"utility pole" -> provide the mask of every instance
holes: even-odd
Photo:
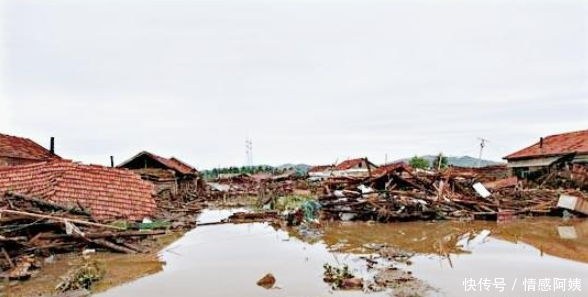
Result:
[[[480,168],[481,167],[481,163],[482,159],[483,150],[487,142],[491,142],[487,139],[481,138],[477,138],[480,140],[480,149],[478,161],[478,166],[476,167]]]

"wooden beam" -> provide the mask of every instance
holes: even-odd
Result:
[[[84,225],[103,228],[122,230],[126,229],[123,227],[108,225],[96,223],[75,219],[70,219],[61,217],[57,217],[48,215],[44,215],[33,213],[26,212],[22,211],[8,210],[0,209],[0,214],[8,214],[24,216],[51,220],[63,222],[65,223],[67,221],[76,224]]]

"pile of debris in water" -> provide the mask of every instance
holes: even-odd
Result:
[[[1,277],[13,280],[25,280],[38,273],[42,265],[42,260],[53,255],[63,253],[74,253],[85,254],[103,251],[132,254],[148,252],[154,236],[166,234],[170,228],[181,226],[193,229],[195,223],[188,220],[177,222],[170,221],[164,218],[157,220],[145,219],[139,222],[125,220],[111,221],[95,220],[90,212],[80,207],[65,206],[48,201],[13,192],[6,192],[0,199],[0,265]]]
[[[287,195],[268,194],[257,196],[259,204],[272,211],[236,214],[226,222],[234,223],[286,221],[288,225],[296,225],[316,219],[354,220],[388,222],[399,221],[456,219],[465,220],[484,220],[505,221],[520,216],[554,216],[571,215],[584,216],[588,215],[588,194],[583,187],[563,187],[566,175],[559,171],[557,175],[552,173],[533,180],[523,180],[509,176],[505,166],[495,166],[480,168],[467,168],[453,167],[438,171],[413,170],[409,165],[400,163],[380,167],[372,171],[369,177],[332,176],[314,184],[310,182],[305,187],[319,190],[310,195]]]
[[[306,193],[310,193],[308,190],[308,183],[303,177],[293,172],[285,172],[278,175],[260,173],[251,175],[247,174],[225,174],[213,181],[207,182],[208,190],[206,196],[209,200],[220,199],[224,199],[238,197],[258,197],[265,201],[277,197],[296,194],[301,191]]]
[[[432,170],[415,169],[404,163],[393,163],[365,170],[361,174],[312,176],[304,180],[298,176],[285,174],[271,177],[250,176],[245,174],[226,176],[208,184],[213,197],[255,196],[259,204],[272,210],[277,210],[283,213],[279,206],[273,205],[280,199],[300,196],[315,196],[320,204],[321,215],[322,219],[377,221],[383,222],[421,220],[456,219],[507,220],[522,215],[551,215],[560,216],[567,212],[573,215],[588,216],[588,165],[556,163],[547,170],[523,179],[512,176],[506,165],[496,165],[478,168],[454,167]],[[298,225],[302,220],[303,207],[299,207],[282,216],[291,225]],[[241,222],[248,221],[261,221],[257,218],[236,220]],[[272,213],[271,218],[261,219],[267,221],[275,220]]]
[[[415,255],[399,249],[382,245],[378,245],[374,244],[370,254],[360,257],[365,260],[366,268],[368,273],[361,277],[356,276],[347,265],[335,266],[325,263],[323,266],[324,271],[323,276],[323,281],[331,285],[333,290],[361,290],[365,292],[375,292],[393,289],[393,296],[428,296],[428,293],[434,289],[425,282],[414,277],[411,271],[406,269],[411,263],[410,258]],[[399,266],[407,267],[403,269]]]
[[[385,167],[376,168],[370,177],[331,177],[322,182],[323,193],[319,197],[323,212],[327,218],[346,220],[371,220],[383,222],[396,221],[444,219],[457,218],[501,220],[520,215],[561,215],[564,209],[573,214],[588,215],[588,196],[586,192],[576,189],[549,188],[546,181],[541,186],[529,185],[515,177],[507,177],[506,167],[468,168],[451,168],[440,171],[413,170],[409,165],[399,163]]]
[[[85,255],[103,251],[130,254],[149,252],[157,245],[158,235],[168,234],[170,229],[190,229],[196,226],[195,214],[201,210],[199,199],[195,197],[199,188],[189,187],[171,197],[162,194],[155,196],[155,183],[141,179],[141,175],[130,170],[83,164],[58,158],[54,159],[16,166],[0,167],[0,278],[11,280],[26,280],[39,273],[47,259],[52,259],[54,255],[69,253]],[[80,271],[70,279],[70,283],[62,285],[60,290],[74,290],[98,279],[100,270],[91,265],[84,271]],[[75,284],[78,278],[83,285]]]

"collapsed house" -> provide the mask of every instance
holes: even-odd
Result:
[[[413,220],[450,219],[475,219],[498,220],[521,215],[562,215],[563,208],[580,215],[588,215],[588,194],[574,188],[523,188],[516,177],[506,177],[508,172],[506,166],[494,166],[486,168],[471,168],[453,167],[440,171],[429,171],[414,169],[403,163],[385,165],[373,170],[370,177],[355,177],[345,176],[331,177],[322,183],[322,193],[319,198],[325,218],[347,220],[374,220],[383,222]]]
[[[144,181],[136,174],[131,171],[94,165],[87,165],[60,159],[25,165],[0,168],[0,193],[16,193],[65,207],[74,208],[87,212],[96,220],[114,220],[118,219],[133,220],[140,220],[153,215],[156,209],[156,203],[152,196],[153,186],[149,183]]]
[[[258,194],[259,182],[253,178],[249,174],[241,173],[226,173],[224,174],[219,174],[219,177],[213,181],[207,181],[206,184],[209,190],[208,194],[213,198],[225,198],[228,196],[254,196]]]
[[[402,174],[402,172],[412,172],[413,168],[408,164],[403,162],[394,162],[396,163],[391,163],[380,166],[372,170],[372,176],[377,177],[383,175],[387,175],[396,173],[397,174]]]
[[[0,167],[13,166],[28,164],[50,160],[59,159],[59,157],[54,154],[54,145],[53,138],[51,138],[51,148],[48,150],[42,146],[27,138],[12,136],[4,134],[0,134]]]
[[[159,196],[167,192],[174,196],[195,196],[195,194],[205,188],[204,183],[200,176],[199,172],[193,167],[185,163],[174,157],[168,159],[145,151],[143,151],[116,167],[129,169],[139,174],[145,180],[149,181],[155,185],[157,195]]]
[[[261,197],[267,194],[271,194],[291,192],[293,191],[294,183],[301,180],[295,171],[286,171],[277,175],[260,172],[252,175],[243,173],[239,174],[224,174],[219,176],[216,180],[207,182],[208,187],[212,192],[219,193],[225,193],[234,196],[257,196]]]
[[[497,180],[505,179],[509,177],[509,172],[508,167],[504,164],[499,164],[497,165],[491,165],[483,167],[470,167],[450,166],[443,171],[443,175],[447,177],[456,176],[463,178],[476,179],[476,181],[483,182],[483,183],[490,182]]]

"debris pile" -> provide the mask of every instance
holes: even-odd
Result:
[[[266,211],[264,212],[237,212],[233,214],[228,218],[228,222],[233,223],[243,223],[264,222],[268,222],[272,223],[275,222],[279,222],[280,219],[278,213],[274,211]]]
[[[188,229],[196,226],[196,214],[202,211],[202,201],[196,200],[186,201],[182,199],[168,199],[157,196],[155,199],[157,206],[154,217],[171,223],[174,228],[180,228]]]
[[[588,191],[588,164],[574,163],[570,164],[563,162],[560,162],[553,164],[551,170],[546,170],[538,172],[534,178],[530,180],[531,186],[538,187],[555,189],[562,188],[574,188],[586,191]]]
[[[55,289],[58,292],[63,292],[79,290],[86,289],[90,289],[93,283],[100,280],[104,276],[105,270],[102,264],[97,261],[88,260],[84,265],[72,269],[64,276],[62,278],[60,282]]]
[[[168,228],[192,228],[196,226],[194,213],[200,211],[198,203],[187,203],[182,200],[168,200],[153,196],[154,184],[141,179],[140,175],[129,170],[82,164],[61,159],[24,165],[0,168],[0,274],[12,280],[22,280],[27,279],[39,272],[42,266],[43,259],[61,253],[84,253],[102,251],[130,254],[147,252],[149,246],[154,242],[153,236],[166,234]]]
[[[299,192],[310,193],[308,181],[294,172],[284,172],[277,175],[263,173],[259,173],[251,175],[242,173],[240,174],[225,174],[213,181],[209,181],[206,183],[208,187],[207,199],[212,200],[224,199],[238,197],[258,197],[264,205],[269,201],[281,196],[291,195]]]
[[[573,189],[525,188],[516,177],[506,177],[506,167],[493,166],[492,168],[452,168],[442,171],[431,171],[415,170],[404,164],[395,164],[375,169],[372,176],[364,178],[352,177],[331,177],[323,182],[324,193],[319,198],[326,218],[346,220],[372,220],[384,222],[397,221],[445,219],[451,218],[486,219],[495,220],[504,215],[549,215],[562,214],[557,205],[560,195],[570,195],[583,200],[588,198],[584,192]]]
[[[350,271],[348,266],[344,264],[341,268],[327,264],[323,264],[324,272],[324,276],[323,280],[327,283],[331,284],[333,289],[345,289],[349,290],[354,289],[363,289],[363,280],[360,278],[354,276]]]
[[[334,290],[362,290],[365,292],[377,292],[392,289],[391,296],[428,296],[432,288],[425,282],[414,277],[411,271],[407,270],[408,266],[412,264],[410,260],[415,254],[404,251],[404,250],[383,244],[377,244],[371,243],[365,248],[371,252],[360,257],[366,263],[357,261],[360,265],[365,264],[365,269],[357,267],[352,271],[347,265],[336,267],[329,264],[324,264],[324,281],[330,284]],[[358,278],[354,273],[363,275]]]
[[[156,235],[165,234],[166,230],[158,229],[170,226],[160,221],[137,223],[125,221],[118,221],[105,224],[103,220],[100,224],[90,212],[80,207],[63,206],[49,201],[11,192],[7,192],[0,197],[0,243],[2,255],[0,259],[0,271],[4,271],[3,275],[11,279],[25,279],[31,276],[35,269],[40,268],[36,261],[39,257],[43,258],[59,253],[75,252],[79,253],[91,250],[100,250],[132,254],[144,252],[142,245],[144,239]]]

